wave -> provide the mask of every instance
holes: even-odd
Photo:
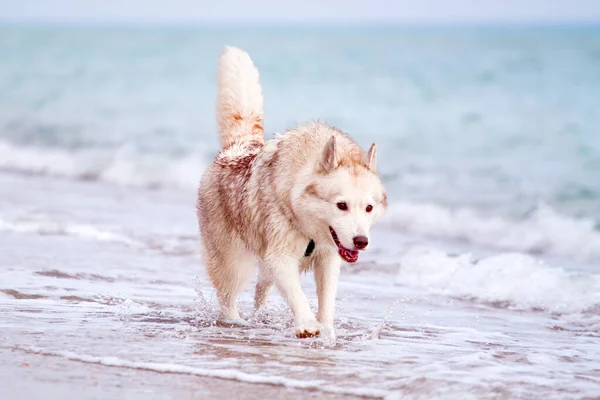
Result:
[[[30,233],[42,235],[73,236],[97,241],[118,243],[136,247],[142,247],[141,243],[123,234],[98,228],[91,225],[38,219],[18,220],[11,220],[0,217],[0,232],[26,233]]]
[[[546,205],[540,205],[526,220],[512,220],[499,217],[483,217],[468,209],[452,210],[431,204],[419,204],[406,202],[391,204],[386,220],[388,225],[397,230],[425,236],[465,241],[504,250],[564,256],[580,260],[600,260],[600,233],[596,228],[594,221],[587,219],[574,219],[559,213]]]
[[[469,254],[450,256],[438,250],[426,248],[413,248],[401,257],[396,283],[422,288],[437,293],[460,297],[473,298],[518,309],[533,309],[566,314],[597,310],[600,305],[600,275],[567,271],[561,268],[549,267],[539,260],[525,254],[507,253],[476,260]]]
[[[570,218],[546,206],[540,206],[525,220],[512,220],[499,217],[483,217],[468,209],[451,210],[432,204],[403,202],[391,205],[386,218],[387,224],[396,230],[431,237],[460,240],[510,251],[556,255],[582,260],[600,260],[600,234],[592,220]],[[16,171],[32,174],[56,175],[78,179],[99,180],[126,186],[165,187],[195,191],[205,167],[206,156],[195,150],[179,157],[162,154],[143,154],[128,145],[118,150],[94,149],[72,151],[61,149],[17,146],[0,141],[0,169]]]
[[[59,357],[74,361],[111,367],[115,367],[150,371],[166,373],[193,375],[204,377],[231,380],[240,382],[281,386],[292,389],[300,389],[370,398],[385,398],[389,393],[385,391],[375,389],[345,388],[329,385],[323,380],[301,380],[270,375],[248,374],[238,370],[216,369],[206,369],[176,364],[164,363],[137,362],[125,360],[115,357],[101,357],[76,353],[67,351],[49,351],[34,347],[16,347],[26,352],[41,355]]]
[[[47,175],[87,180],[97,180],[129,186],[154,187],[166,187],[196,190],[199,181],[205,167],[203,156],[197,152],[189,152],[183,156],[177,157],[164,154],[142,154],[131,146],[124,146],[119,149],[88,149],[72,150],[26,146],[18,146],[0,141],[0,169],[38,175]]]
[[[170,256],[183,256],[200,253],[196,246],[196,237],[181,235],[172,237],[164,236],[160,237],[140,235],[105,229],[104,227],[70,221],[53,219],[45,216],[33,216],[14,218],[10,218],[0,215],[0,232],[5,232],[46,236],[69,236],[91,241],[116,243],[127,247],[157,251]]]

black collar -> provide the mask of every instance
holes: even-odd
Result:
[[[314,240],[311,239],[308,245],[304,255],[306,257],[310,256],[313,252],[315,247],[315,243]]]

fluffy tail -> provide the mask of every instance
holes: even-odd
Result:
[[[217,123],[221,145],[224,150],[235,143],[244,143],[252,141],[264,143],[263,115],[263,103],[262,88],[259,81],[259,72],[246,52],[238,48],[228,46],[220,57],[218,70]]]

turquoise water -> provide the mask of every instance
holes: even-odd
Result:
[[[380,143],[381,170],[392,193],[399,198],[522,216],[542,202],[571,216],[600,219],[600,115],[597,100],[600,93],[600,28],[469,29],[318,29],[283,28],[245,30],[152,28],[33,28],[3,27],[0,31],[0,138],[4,151],[3,168],[121,180],[125,183],[195,187],[200,170],[216,152],[214,110],[216,59],[226,44],[247,48],[261,71],[265,95],[267,132],[281,131],[305,120],[320,118],[349,132],[366,147],[372,139]],[[63,166],[52,160],[28,166],[19,152],[35,149],[42,158],[50,151],[61,151]],[[170,167],[174,176],[152,170],[158,162],[163,170]],[[183,159],[191,163],[184,174],[179,166]]]

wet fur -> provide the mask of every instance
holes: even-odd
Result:
[[[352,237],[358,234],[368,235],[368,228],[382,216],[387,206],[386,196],[376,171],[376,149],[374,144],[367,155],[346,133],[322,123],[308,123],[265,143],[263,128],[263,100],[258,71],[246,53],[238,48],[227,48],[219,60],[219,92],[217,98],[217,121],[222,149],[202,178],[198,193],[197,211],[207,271],[217,292],[223,317],[228,320],[240,320],[235,299],[251,277],[258,259],[260,265],[259,278],[255,292],[255,310],[263,305],[272,286],[276,286],[294,314],[297,336],[302,337],[318,335],[321,324],[332,333],[336,287],[342,260],[329,231],[329,226],[336,230],[344,247],[352,246]],[[300,273],[314,267],[319,307],[316,319],[300,286]],[[340,198],[348,199],[354,211],[343,214],[335,206]],[[310,257],[303,257],[311,238],[316,246]],[[371,213],[363,212],[367,202],[375,208]]]

